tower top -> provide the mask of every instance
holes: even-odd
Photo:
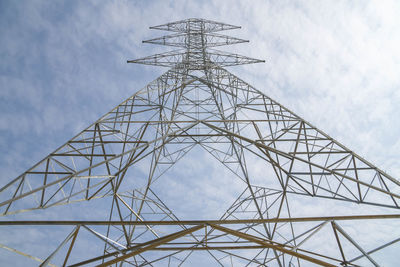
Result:
[[[150,27],[150,29],[155,29],[168,31],[185,33],[192,32],[199,32],[208,33],[221,31],[235,29],[239,29],[242,27],[229,24],[198,18],[190,18],[183,20],[177,21],[155,26]]]
[[[224,30],[238,29],[241,27],[223,23],[203,19],[191,18],[184,20],[178,21],[151,27],[149,29],[155,29],[176,32],[173,34],[164,36],[143,41],[143,43],[180,47],[181,49],[158,54],[134,60],[129,60],[128,63],[135,63],[168,67],[173,67],[178,69],[195,70],[205,70],[211,68],[255,63],[264,62],[264,61],[236,54],[229,53],[209,48],[212,47],[248,42],[249,41],[217,33]]]

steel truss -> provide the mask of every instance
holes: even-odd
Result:
[[[215,50],[210,47],[241,43],[248,41],[217,33],[241,27],[202,19],[187,19],[150,28],[174,32],[174,34],[145,41],[145,43],[173,46],[182,49],[133,60],[127,62],[171,67],[168,71],[126,100],[15,179],[0,188],[0,211],[6,220],[0,222],[1,227],[16,225],[46,225],[50,227],[69,225],[75,227],[46,259],[42,260],[4,245],[2,247],[41,262],[42,266],[51,265],[60,251],[64,249],[61,265],[79,266],[89,264],[104,266],[124,264],[136,266],[175,265],[179,266],[190,261],[191,255],[197,251],[205,251],[214,264],[223,266],[237,264],[248,266],[300,266],[312,263],[323,266],[357,266],[364,265],[379,266],[373,255],[400,241],[399,236],[368,249],[363,248],[342,224],[343,221],[365,222],[370,221],[399,220],[400,215],[390,213],[399,209],[400,182],[367,161],[306,121],[225,69],[226,66],[264,62],[256,59]],[[244,191],[218,220],[180,220],[154,190],[153,184],[195,147],[200,147],[232,172],[233,176],[243,181]],[[108,212],[108,220],[65,220],[57,221],[7,220],[8,216],[28,211],[34,212],[53,207],[95,199],[108,199],[111,206]],[[389,211],[382,214],[312,216],[292,216],[293,197],[315,201],[326,200],[362,206],[375,206]],[[78,261],[73,259],[75,243],[79,241],[83,231],[103,245],[97,256]],[[258,186],[253,181],[254,169],[262,169],[264,185]],[[137,171],[133,175],[129,173],[129,168]]]

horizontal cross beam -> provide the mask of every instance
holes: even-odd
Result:
[[[273,223],[296,222],[325,221],[359,220],[382,219],[400,219],[400,214],[380,214],[376,215],[361,215],[339,216],[306,217],[282,218],[258,219],[249,219],[227,220],[193,220],[171,221],[73,221],[75,220],[67,221],[0,221],[0,226],[13,225],[196,225],[215,224],[219,225],[226,224],[250,224]]]

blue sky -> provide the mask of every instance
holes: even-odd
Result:
[[[234,67],[229,70],[395,177],[400,177],[400,112],[398,108],[400,104],[400,32],[398,28],[400,7],[399,1],[250,1],[179,1],[0,1],[0,116],[1,184],[17,176],[109,110],[157,77],[167,69],[127,64],[126,61],[169,49],[141,43],[142,40],[160,36],[162,32],[148,30],[149,26],[192,17],[200,17],[242,26],[241,30],[230,31],[230,35],[251,41],[223,49],[266,60],[264,64]],[[11,255],[0,251],[0,262]],[[207,196],[213,196],[216,192],[209,192]]]

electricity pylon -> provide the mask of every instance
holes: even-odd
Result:
[[[147,43],[177,47],[175,50],[127,62],[168,67],[168,71],[113,109],[18,177],[2,186],[0,190],[0,213],[7,219],[0,221],[1,227],[44,225],[54,227],[62,225],[74,227],[46,259],[33,258],[45,266],[49,264],[114,266],[127,265],[139,266],[196,265],[195,254],[201,252],[202,257],[208,257],[210,265],[269,266],[308,266],[313,264],[325,266],[379,266],[375,256],[393,246],[399,239],[394,232],[391,240],[376,239],[385,219],[398,224],[400,215],[390,212],[399,210],[400,182],[367,161],[289,110],[225,69],[228,66],[264,62],[256,59],[216,50],[212,47],[242,43],[248,41],[224,35],[218,32],[241,28],[233,25],[201,19],[189,19],[152,27],[154,29],[174,32],[173,34],[145,41]],[[240,181],[243,191],[233,203],[220,203],[228,209],[218,217],[210,220],[181,220],[174,212],[174,207],[168,207],[168,199],[162,199],[155,185],[174,165],[195,148],[200,148],[232,172],[232,179]],[[39,215],[47,208],[85,201],[95,204],[99,201],[99,209],[105,211],[104,220],[39,220],[35,221],[7,220],[8,216],[27,211],[35,212]],[[77,244],[85,238],[95,238],[101,248],[96,256],[75,257]],[[319,208],[318,202],[338,204],[343,211],[326,210],[323,217],[316,208],[312,216],[308,216],[304,200]],[[371,241],[365,242],[365,236],[354,235],[354,226],[346,230],[347,222],[353,222],[361,228],[372,221]],[[360,214],[355,207],[363,213],[363,207],[375,207],[385,212],[377,214]],[[350,214],[343,215],[347,206],[351,209]],[[177,183],[185,177],[175,177]],[[105,206],[102,200],[107,200],[110,206]],[[397,256],[385,254],[385,258]]]

